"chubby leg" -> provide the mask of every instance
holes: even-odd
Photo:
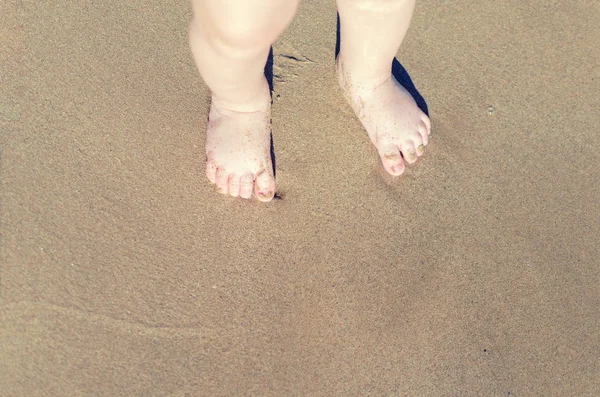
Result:
[[[418,107],[412,97],[396,80],[391,73],[391,65],[409,26],[416,0],[337,0],[338,10],[340,17],[340,51],[337,61],[337,69],[341,87],[346,97],[365,128],[371,140],[379,152],[384,167],[392,176],[404,173],[405,163],[414,163],[422,155],[430,133],[430,120]]]
[[[193,15],[189,31],[190,46],[199,72],[212,93],[212,97],[208,123],[206,144],[207,162],[206,171],[208,179],[215,184],[221,193],[250,198],[253,192],[260,201],[270,201],[276,192],[270,153],[270,115],[271,101],[269,87],[264,75],[264,70],[270,47],[293,18],[297,7],[297,0],[192,0]]]

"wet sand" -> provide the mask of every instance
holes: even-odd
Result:
[[[419,1],[412,26],[398,57],[425,101],[434,127],[426,155],[400,178],[386,176],[377,154],[336,86],[333,63],[336,38],[336,14],[334,1],[304,1],[294,22],[273,48],[273,131],[279,199],[267,204],[220,196],[204,177],[203,129],[210,95],[196,71],[187,44],[188,3],[151,1],[143,7],[106,1],[71,3],[5,1],[0,6],[4,21],[0,29],[0,224],[0,388],[2,396],[229,396],[233,395],[310,396],[600,396],[600,269],[600,177],[598,3],[588,0],[573,2]]]

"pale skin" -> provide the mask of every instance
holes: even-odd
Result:
[[[190,26],[190,46],[200,74],[212,92],[212,97],[206,134],[207,176],[220,193],[247,199],[253,197],[265,202],[273,199],[276,189],[270,153],[270,90],[264,74],[264,69],[271,46],[291,21],[298,7],[298,0],[192,0],[193,16]],[[397,82],[391,73],[391,65],[409,26],[416,0],[336,0],[340,17],[340,51],[336,63],[337,74],[342,91],[379,153],[383,167],[390,175],[399,176],[404,172],[406,163],[413,164],[424,152],[424,148],[428,143],[431,127],[429,118],[421,111],[410,94]]]

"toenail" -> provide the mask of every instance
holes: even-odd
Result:
[[[273,193],[269,191],[270,192],[259,192],[258,195],[262,198],[269,198],[273,196]]]
[[[419,145],[417,149],[418,153],[421,153],[419,154],[423,153],[424,149],[424,145]]]

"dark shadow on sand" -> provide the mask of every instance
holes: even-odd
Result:
[[[273,100],[273,49],[271,46],[269,53],[267,61],[264,70],[264,74],[267,80],[269,86],[271,98],[271,103]],[[272,162],[273,168],[273,173],[275,180],[276,178],[277,169],[276,164],[276,158],[274,146],[274,142],[273,133],[271,127],[270,136],[270,154]],[[283,195],[276,191],[274,196],[274,200],[283,200]]]
[[[271,46],[269,53],[268,59],[264,69],[264,73],[269,85],[270,92],[271,96],[271,102],[273,99],[273,49]],[[273,166],[274,177],[276,177],[276,159],[273,140],[273,134],[271,129],[270,136],[270,154]]]
[[[394,58],[392,65],[392,74],[401,85],[410,93],[421,110],[429,116],[428,108],[425,100],[416,88],[406,69],[402,66],[398,60]],[[338,13],[337,18],[336,38],[335,59],[337,59],[337,56],[340,50],[340,18]]]

